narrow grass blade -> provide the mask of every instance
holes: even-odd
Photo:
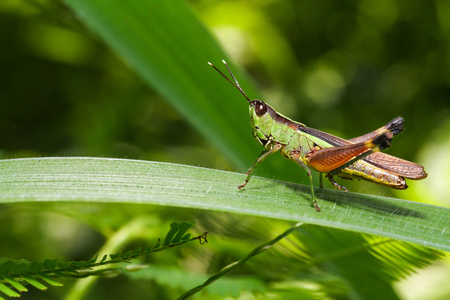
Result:
[[[310,206],[308,186],[255,177],[242,192],[236,189],[246,175],[235,173],[189,166],[155,162],[132,160],[97,158],[33,158],[23,159],[0,160],[0,203],[12,203],[46,201],[55,202],[135,203],[192,208],[227,212],[314,224],[393,238],[444,251],[450,251],[450,209],[410,201],[324,189],[316,189],[316,196],[322,210],[319,214]]]

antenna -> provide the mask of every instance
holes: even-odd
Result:
[[[251,101],[247,96],[243,90],[240,86],[238,82],[225,61],[226,60],[222,60],[222,61],[225,65],[234,81],[234,82],[232,81],[225,75],[216,67],[211,63],[209,62],[207,63],[211,66],[218,72],[229,82],[240,91],[250,104]]]

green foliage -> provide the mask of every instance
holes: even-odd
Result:
[[[56,199],[61,202],[93,202],[139,204],[151,204],[165,206],[187,207],[211,211],[220,211],[309,223],[394,238],[445,251],[450,251],[450,231],[446,230],[450,225],[450,209],[413,202],[384,197],[350,193],[326,189],[318,189],[316,195],[322,210],[319,214],[310,205],[310,195],[307,186],[255,177],[244,190],[240,191],[236,187],[243,179],[242,174],[195,167],[156,162],[129,160],[90,158],[36,158],[32,159],[0,160],[0,201],[4,203],[14,203],[34,201],[50,201]]]
[[[246,108],[245,102],[235,97],[232,88],[221,95],[228,101],[216,101],[217,92],[223,84],[222,80],[206,62],[210,61],[219,61],[226,56],[196,17],[192,13],[186,3],[172,0],[162,2],[158,1],[133,1],[129,2],[117,1],[104,2],[100,1],[64,1],[77,12],[86,25],[97,33],[113,48],[152,86],[201,132],[213,143],[228,154],[233,163],[243,170],[253,158],[258,145],[250,146],[240,138],[240,130],[248,125],[248,121],[237,116],[233,107],[240,107],[238,111],[245,112]],[[149,18],[146,12],[157,12],[153,17]],[[197,45],[202,45],[202,51],[198,51]],[[182,26],[173,20],[182,21]],[[164,28],[164,32],[157,30],[157,28]],[[189,35],[189,39],[182,38]]]
[[[206,280],[209,277],[193,272],[188,272],[175,268],[165,267],[149,266],[148,268],[142,269],[135,272],[129,272],[125,274],[135,280],[143,279],[146,280],[155,280],[160,284],[172,288],[177,288],[184,291],[190,290],[193,287]],[[260,279],[253,275],[249,274],[250,275],[242,275],[234,277],[223,277],[219,280],[214,282],[214,285],[206,287],[207,295],[210,299],[216,297],[224,298],[229,296],[238,297],[243,292],[259,293],[267,291],[267,284]],[[188,294],[193,295],[194,291]]]
[[[321,225],[321,229],[302,228],[279,242],[283,245],[255,256],[196,296],[200,298],[245,297],[255,293],[255,297],[288,299],[361,298],[371,292],[370,298],[393,298],[393,281],[439,257],[423,249],[342,231],[335,228],[384,236],[448,251],[448,209],[389,198],[325,190],[318,193],[323,210],[319,215],[308,206],[308,191],[302,186],[284,182],[302,182],[304,174],[295,165],[275,157],[262,164],[256,174],[285,181],[254,178],[244,192],[235,191],[243,175],[187,167],[182,165],[208,166],[217,169],[245,171],[261,150],[253,141],[248,127],[247,106],[243,98],[205,63],[226,59],[249,97],[261,97],[280,112],[307,125],[345,137],[361,135],[400,115],[406,119],[406,132],[395,139],[389,153],[424,164],[430,178],[420,182],[409,182],[410,190],[396,192],[361,182],[346,184],[351,190],[447,206],[448,200],[450,111],[448,107],[450,7],[445,1],[411,1],[407,3],[388,1],[196,1],[192,2],[142,0],[116,1],[82,0],[48,1],[0,1],[0,53],[0,83],[0,158],[65,155],[134,158],[183,164],[167,165],[127,161],[58,160],[26,161],[15,171],[0,169],[0,227],[2,256],[43,258],[63,256],[91,257],[93,253],[115,253],[129,243],[150,242],[165,233],[142,229],[158,228],[174,219],[195,219],[201,228],[213,232],[213,243],[197,252],[188,250],[175,254],[166,251],[151,268],[138,271],[132,281],[110,279],[92,284],[94,276],[80,281],[68,292],[68,285],[45,292],[48,299],[140,299],[144,296],[171,300],[204,281],[233,261],[238,261],[286,229],[288,219]],[[450,275],[427,276],[440,287],[421,297],[429,300],[438,289],[443,300],[449,297],[448,284],[437,281]],[[251,81],[236,65],[242,66],[261,87],[256,92]],[[43,278],[26,277],[35,284],[53,285]],[[0,288],[8,296],[14,283],[1,283]]]
[[[398,280],[411,273],[417,268],[428,266],[431,262],[442,257],[442,253],[407,243],[403,243],[389,239],[352,233],[334,229],[326,229],[317,226],[305,225],[299,223],[285,231],[274,239],[257,247],[240,260],[232,263],[204,281],[204,283],[193,288],[181,296],[179,299],[185,299],[197,293],[230,272],[235,271],[249,260],[269,249],[289,235],[294,235],[289,242],[284,242],[279,248],[285,246],[284,251],[278,251],[256,263],[264,265],[270,272],[266,271],[262,275],[265,279],[274,281],[281,286],[290,281],[311,281],[317,285],[313,288],[303,288],[302,294],[309,299],[318,299],[326,297],[335,298],[339,293],[341,298],[348,298],[352,297],[367,299],[376,294],[382,295],[388,299],[398,299],[391,285],[392,281]],[[295,266],[290,266],[285,269],[278,256],[288,256],[295,255]],[[334,285],[330,285],[330,280],[334,281]],[[277,264],[271,264],[274,260]],[[363,260],[364,266],[360,265]],[[210,292],[214,293],[213,288]]]
[[[162,244],[160,240],[153,245],[123,252],[119,252],[114,254],[105,255],[100,259],[96,256],[87,261],[70,261],[66,262],[59,259],[47,259],[42,262],[37,261],[31,262],[24,259],[18,260],[0,257],[0,279],[0,291],[10,297],[20,297],[20,295],[11,288],[15,289],[20,293],[29,291],[25,286],[29,284],[38,289],[46,291],[47,287],[39,281],[43,281],[52,286],[63,286],[54,278],[71,279],[77,279],[95,275],[106,275],[122,271],[125,269],[111,266],[115,264],[128,263],[132,260],[147,256],[156,252],[163,251],[175,247],[197,240],[203,245],[206,241],[206,233],[192,238],[190,233],[185,233],[193,226],[193,222],[172,222],[170,228]],[[97,269],[102,266],[108,266],[107,268]],[[128,270],[133,270],[138,267],[134,266]]]

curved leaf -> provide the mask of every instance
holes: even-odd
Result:
[[[42,201],[126,203],[136,203],[183,207],[229,212],[308,223],[388,237],[440,250],[450,251],[450,209],[397,199],[322,189],[316,189],[316,195],[322,210],[319,214],[310,205],[310,195],[306,186],[256,177],[241,192],[237,188],[246,175],[241,174],[189,166],[155,162],[132,160],[97,158],[34,158],[22,159],[0,160],[0,203],[12,203]]]

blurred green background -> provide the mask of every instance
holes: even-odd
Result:
[[[188,1],[190,7],[227,52],[233,63],[246,71],[259,92],[260,97],[286,116],[310,126],[347,138],[364,134],[383,125],[398,115],[405,118],[405,132],[395,138],[388,153],[423,164],[430,176],[424,181],[407,183],[412,187],[406,191],[393,191],[367,183],[345,183],[353,191],[383,194],[450,207],[448,183],[450,179],[450,25],[450,2],[442,0],[430,1],[373,1],[288,1],[284,0],[248,1]],[[41,156],[91,156],[131,158],[178,163],[243,172],[246,168],[234,162],[230,156],[206,138],[157,92],[146,84],[124,60],[113,52],[99,37],[84,26],[70,9],[58,1],[32,1],[2,0],[0,6],[0,158],[11,158]],[[236,118],[248,119],[244,101],[241,108],[229,107],[236,112]],[[254,145],[249,126],[241,130],[242,140]],[[257,174],[296,182],[295,178],[263,171]],[[217,73],[204,73],[205,80]],[[3,225],[11,220],[3,214]],[[219,60],[212,62],[223,69]],[[204,57],[205,63],[213,58]]]
[[[312,1],[190,1],[192,9],[221,43],[235,63],[245,68],[260,90],[261,98],[289,117],[313,127],[347,138],[363,134],[381,126],[398,115],[405,118],[405,132],[395,139],[389,153],[423,164],[431,177],[413,189],[419,189],[429,202],[445,204],[449,194],[441,183],[448,180],[450,111],[450,60],[449,53],[450,21],[447,17],[450,7],[446,1],[411,2],[375,1],[343,2],[321,1],[320,5]],[[121,59],[80,23],[71,11],[56,1],[6,1],[0,4],[1,21],[0,78],[0,154],[2,158],[67,155],[134,158],[179,163],[245,172],[244,167],[234,165],[225,154],[206,139],[131,70]],[[249,128],[242,128],[241,138],[254,146]],[[357,184],[350,188],[365,192],[376,188],[371,184]],[[219,76],[210,71],[204,77]],[[243,108],[229,107],[241,113]],[[286,179],[282,175],[272,174],[276,178]],[[244,112],[239,118],[249,118]],[[412,193],[404,198],[416,198]],[[385,188],[382,193],[393,193]]]

